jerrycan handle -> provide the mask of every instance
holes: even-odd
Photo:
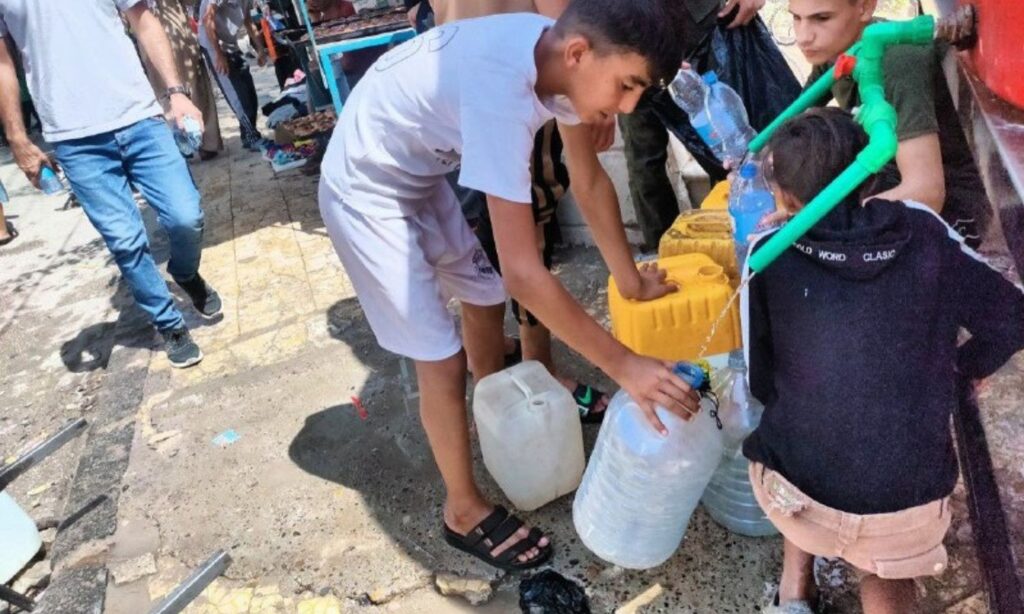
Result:
[[[677,363],[673,370],[674,373],[689,384],[695,390],[700,390],[704,383],[704,374],[703,369],[697,365],[689,362],[682,361]]]
[[[527,401],[531,400],[533,396],[531,389],[525,385],[518,376],[510,372],[509,376],[512,382],[523,394]]]

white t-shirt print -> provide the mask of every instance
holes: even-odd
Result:
[[[336,199],[364,214],[378,216],[413,215],[444,182],[445,174],[460,168],[459,184],[515,202],[531,202],[529,162],[536,130],[552,118],[571,125],[580,122],[566,97],[539,99],[534,90],[537,74],[533,50],[542,33],[554,23],[549,18],[525,13],[492,16],[451,23],[423,34],[385,53],[369,70],[347,99],[322,164],[323,182]]]

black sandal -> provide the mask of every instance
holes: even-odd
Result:
[[[524,524],[520,519],[509,513],[503,506],[496,506],[493,512],[466,535],[460,535],[444,524],[444,537],[446,542],[453,547],[473,556],[490,565],[506,571],[517,571],[535,568],[547,562],[551,557],[553,551],[551,543],[542,547],[537,545],[544,536],[543,532],[534,526],[526,537],[515,543],[496,557],[491,555],[491,551],[518,531]],[[517,557],[534,547],[540,550],[538,555],[524,562],[520,562]]]
[[[15,227],[10,222],[6,222],[6,229],[9,235],[6,239],[0,239],[0,246],[8,244],[18,237],[19,233]]]
[[[581,422],[585,424],[594,424],[602,422],[607,411],[607,405],[603,411],[597,412],[594,411],[601,398],[605,396],[604,393],[590,386],[581,383],[577,385],[572,395],[577,405],[579,411]]]

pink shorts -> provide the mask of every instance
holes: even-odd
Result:
[[[907,579],[941,574],[946,568],[948,560],[943,540],[952,520],[948,497],[915,507],[891,513],[860,515],[840,511],[813,500],[777,473],[758,463],[751,462],[749,471],[755,497],[769,519],[789,541],[805,552],[818,556],[843,559],[864,574],[872,574],[884,579]]]

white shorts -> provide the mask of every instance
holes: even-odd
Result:
[[[431,201],[423,203],[416,215],[401,217],[379,217],[364,215],[345,204],[321,181],[319,196],[320,211],[336,251],[354,286],[359,301],[380,346],[387,350],[416,360],[435,361],[451,357],[462,348],[461,338],[446,304],[453,298],[472,305],[489,306],[503,304],[507,296],[503,283],[463,216],[459,203],[449,185],[441,184]]]

